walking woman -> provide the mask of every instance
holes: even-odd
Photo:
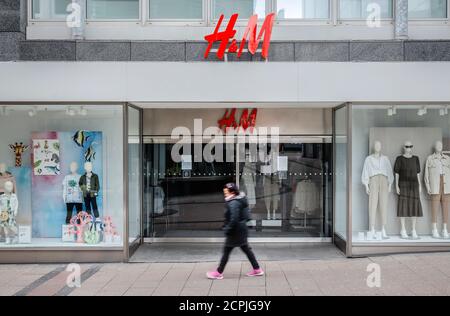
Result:
[[[224,228],[226,239],[220,264],[216,271],[207,272],[207,277],[210,279],[223,279],[223,272],[228,261],[230,254],[235,247],[240,247],[242,251],[246,254],[253,268],[253,270],[246,275],[249,276],[260,276],[264,275],[264,271],[260,267],[253,252],[248,244],[248,230],[247,223],[250,219],[248,204],[245,194],[239,192],[239,191],[235,183],[229,183],[225,185],[223,190],[226,204],[225,219]]]

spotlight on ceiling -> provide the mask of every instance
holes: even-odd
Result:
[[[79,111],[79,115],[84,116],[86,116],[88,112],[86,108],[82,106],[83,107],[80,107]]]
[[[418,116],[422,116],[427,114],[427,107],[422,107],[422,108],[418,110],[417,114]]]
[[[440,108],[439,111],[440,116],[443,116],[448,115],[449,110],[449,106],[447,106]]]
[[[394,106],[393,106],[389,108],[387,114],[389,116],[393,116],[397,114],[397,108]]]
[[[37,110],[34,106],[32,109],[28,111],[28,113],[29,117],[33,117],[36,116],[37,112]]]

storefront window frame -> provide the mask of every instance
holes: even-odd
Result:
[[[348,111],[347,116],[347,137],[348,141],[347,174],[347,238],[345,250],[346,257],[354,257],[372,255],[376,255],[392,253],[426,252],[433,251],[450,251],[450,240],[446,242],[431,243],[425,242],[391,243],[375,242],[370,244],[364,243],[353,243],[353,207],[352,203],[353,199],[353,187],[352,183],[353,171],[352,155],[353,151],[352,131],[352,114],[353,110],[361,106],[373,105],[374,106],[395,106],[398,110],[403,106],[409,106],[413,105],[418,107],[435,106],[441,106],[450,103],[450,102],[378,102],[353,103],[349,102],[343,105],[333,108],[333,113],[344,106],[347,106]],[[335,126],[335,118],[333,115],[333,140],[336,135]],[[334,200],[336,200],[336,195],[335,186],[338,185],[335,181],[333,190]],[[333,242],[339,247],[336,243],[336,237],[334,233],[334,237]],[[334,216],[336,210],[333,209]]]
[[[103,247],[69,247],[65,246],[59,247],[35,247],[31,244],[26,247],[12,247],[4,248],[0,247],[0,254],[5,256],[4,260],[0,260],[0,263],[31,263],[48,262],[49,258],[54,258],[52,262],[69,262],[74,254],[85,252],[84,258],[78,262],[91,262],[94,260],[100,262],[128,262],[134,252],[143,241],[142,234],[142,227],[143,223],[142,218],[143,211],[142,202],[143,192],[141,192],[141,205],[140,209],[141,219],[140,227],[141,231],[140,237],[132,244],[129,243],[128,234],[129,230],[128,225],[129,216],[128,203],[129,196],[128,191],[129,187],[128,180],[128,116],[127,108],[129,106],[140,110],[140,138],[142,142],[143,113],[141,108],[126,102],[104,102],[100,101],[88,102],[44,102],[40,101],[36,102],[31,101],[25,102],[6,102],[0,101],[0,107],[9,107],[20,106],[24,107],[50,105],[54,106],[58,105],[63,106],[69,105],[73,107],[103,105],[114,106],[121,109],[122,123],[122,140],[123,150],[122,155],[123,191],[122,242],[121,246]],[[142,149],[140,149],[141,178],[142,178]],[[141,179],[141,191],[143,190]]]

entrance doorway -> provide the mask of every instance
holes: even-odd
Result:
[[[191,162],[175,162],[171,154],[176,142],[168,137],[145,136],[143,145],[144,161],[144,236],[154,238],[212,238],[223,237],[222,230],[224,206],[222,187],[228,182],[235,182],[248,197],[252,219],[248,224],[250,228],[250,237],[263,238],[290,237],[332,237],[332,141],[331,136],[280,136],[280,141],[276,148],[265,148],[267,160],[255,158],[249,144],[233,144],[234,148],[229,148],[230,144],[220,144],[224,158],[219,161],[208,162],[202,157],[196,157],[193,147]],[[282,172],[272,166],[277,163],[286,164]],[[271,158],[271,153],[275,153],[275,158]],[[233,159],[230,163],[230,151]]]

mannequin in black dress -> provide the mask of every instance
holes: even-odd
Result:
[[[402,239],[408,239],[409,237],[406,230],[406,218],[411,218],[412,224],[411,239],[419,239],[416,230],[417,217],[422,217],[423,215],[420,197],[422,190],[420,178],[420,162],[418,157],[412,154],[413,149],[413,145],[411,141],[406,141],[404,145],[404,155],[397,157],[394,168],[396,183],[396,191],[399,196],[398,201],[398,207],[397,216],[400,217],[401,225],[401,230],[400,234]]]

